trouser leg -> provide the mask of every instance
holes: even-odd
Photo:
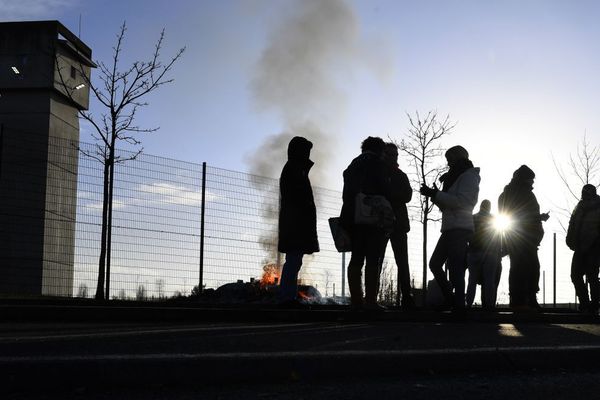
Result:
[[[467,248],[468,242],[471,232],[466,230],[454,230],[452,233],[448,254],[448,260],[450,276],[450,280],[454,288],[454,299],[453,303],[454,307],[461,308],[465,308],[465,275],[467,260]]]
[[[362,271],[366,255],[366,250],[365,235],[362,228],[355,226],[352,233],[352,248],[351,257],[348,266],[348,285],[351,297],[351,303],[354,305],[363,305],[362,272]]]
[[[282,269],[279,292],[279,296],[282,301],[287,301],[296,299],[297,293],[297,279],[302,263],[303,254],[298,252],[290,252],[286,254],[286,260]]]
[[[482,307],[489,309],[494,308],[496,304],[498,268],[499,263],[496,257],[492,255],[486,255],[482,264]]]
[[[578,251],[575,251],[572,258],[571,268],[571,272],[570,276],[578,299],[581,305],[585,307],[589,304],[589,299],[587,287],[585,283],[583,278],[585,273],[585,257],[583,253]]]
[[[466,293],[466,303],[469,308],[473,304],[476,292],[477,283],[479,279],[479,272],[477,271],[480,266],[480,257],[478,253],[470,253],[467,258],[468,260],[468,265],[469,275],[467,288]]]
[[[394,232],[390,238],[394,255],[398,270],[398,276],[397,280],[399,288],[400,289],[398,294],[402,293],[402,298],[405,299],[411,296],[410,274],[409,267],[407,239],[407,234],[404,232]]]
[[[387,242],[383,231],[375,227],[368,227],[366,239],[367,247],[365,271],[365,302],[372,304],[376,303],[379,289],[380,271],[382,261],[385,250],[384,246]]]
[[[429,267],[447,303],[452,305],[453,301],[453,297],[452,290],[444,272],[443,267],[444,264],[448,258],[448,238],[445,232],[443,232],[440,237],[433,252],[429,262]]]

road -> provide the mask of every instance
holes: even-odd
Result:
[[[515,394],[537,387],[533,394],[547,390],[558,396],[564,387],[572,387],[564,394],[585,393],[600,384],[600,325],[597,321],[571,314],[517,315],[508,312],[482,315],[474,314],[458,320],[445,313],[386,313],[374,316],[335,311],[326,316],[314,311],[289,312],[283,311],[235,310],[228,319],[223,309],[218,318],[185,318],[175,321],[165,314],[165,322],[152,318],[131,322],[103,320],[93,322],[94,312],[86,318],[65,318],[59,323],[46,318],[29,321],[15,320],[0,323],[0,373],[2,385],[13,398],[58,398],[67,393],[74,398],[196,398],[200,394],[205,398],[329,398],[344,394],[344,398],[370,398],[370,393],[377,392],[380,398],[391,398],[400,392],[413,399],[442,394],[444,398],[495,398],[496,393]],[[155,311],[154,317],[169,310]],[[544,385],[531,386],[537,380]]]

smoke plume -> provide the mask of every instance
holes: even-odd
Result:
[[[276,112],[281,118],[285,128],[279,133],[268,137],[249,160],[252,174],[264,176],[276,176],[286,161],[288,141],[294,136],[303,136],[313,142],[314,146],[311,155],[316,167],[311,172],[311,181],[318,186],[322,176],[319,172],[325,170],[330,139],[343,117],[346,104],[346,95],[340,87],[343,79],[347,76],[356,60],[359,52],[357,19],[352,10],[344,0],[317,1],[313,0],[295,2],[295,8],[273,28],[268,37],[268,43],[258,63],[251,86],[254,102],[258,110]]]
[[[345,116],[347,98],[343,88],[351,77],[356,64],[371,67],[374,62],[363,59],[369,53],[361,43],[357,16],[345,0],[299,0],[293,3],[294,7],[270,31],[266,46],[257,64],[251,84],[253,102],[258,111],[274,112],[279,115],[283,124],[282,131],[267,137],[248,160],[251,173],[258,176],[278,177],[287,158],[287,146],[293,136],[302,136],[314,143],[310,158],[316,163],[309,176],[313,186],[322,186],[328,161],[332,159],[334,138]],[[260,239],[272,260],[276,258],[277,237]],[[275,223],[278,213],[278,203],[270,204],[263,203],[265,211],[264,218]],[[315,200],[319,208],[318,192]],[[260,182],[255,182],[255,186],[260,189]]]

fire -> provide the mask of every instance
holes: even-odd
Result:
[[[263,274],[260,283],[261,287],[276,285],[279,283],[281,272],[280,266],[274,263],[270,263],[263,267]]]

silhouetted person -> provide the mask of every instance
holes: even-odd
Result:
[[[581,311],[597,314],[600,300],[600,289],[598,279],[600,260],[600,198],[596,192],[596,187],[590,184],[585,184],[582,189],[581,199],[572,213],[569,223],[566,242],[570,249],[574,251],[571,268],[571,279],[580,302]],[[590,287],[591,301],[588,295],[588,289],[582,277],[586,277]]]
[[[439,178],[443,185],[440,191],[434,183],[433,189],[423,184],[420,190],[422,195],[430,197],[434,204],[438,206],[442,213],[442,220],[441,235],[430,259],[429,266],[443,294],[447,304],[452,306],[456,310],[463,310],[465,306],[465,274],[468,242],[474,229],[472,212],[478,200],[480,178],[479,173],[479,168],[475,168],[469,158],[467,150],[461,146],[453,146],[444,153],[450,170]],[[447,262],[452,286],[451,286],[442,267]]]
[[[354,159],[344,172],[343,204],[341,214],[341,224],[351,233],[352,247],[352,253],[348,268],[348,281],[353,309],[360,308],[364,305],[366,309],[381,309],[377,304],[377,298],[379,283],[379,270],[380,260],[383,256],[386,236],[385,231],[380,226],[356,224],[355,220],[356,198],[358,193],[374,195],[384,195],[389,201],[390,195],[389,175],[381,158],[385,143],[380,137],[368,137],[362,143],[361,147],[362,153]],[[363,304],[362,275],[363,264],[365,267],[365,298]]]
[[[412,189],[407,175],[399,168],[398,159],[398,149],[395,143],[386,143],[385,146],[382,159],[386,165],[388,173],[390,177],[390,200],[395,216],[395,221],[392,232],[389,238],[391,244],[398,270],[398,277],[399,291],[398,296],[402,295],[402,308],[407,309],[413,309],[415,305],[411,292],[409,265],[407,238],[407,234],[410,230],[410,226],[407,209],[407,204],[412,200]],[[384,247],[384,252],[387,245],[387,238]]]
[[[313,143],[302,137],[297,136],[291,139],[288,148],[288,160],[282,171],[280,179],[280,202],[278,251],[287,255],[282,271],[280,284],[279,297],[282,304],[287,305],[294,305],[297,297],[297,280],[304,254],[311,254],[319,251],[319,246],[316,227],[316,208],[310,181],[308,175],[314,163],[309,158]]]
[[[529,167],[523,165],[513,173],[512,179],[499,197],[498,204],[499,213],[505,214],[511,218],[511,226],[505,235],[505,242],[510,260],[509,283],[510,306],[519,309],[540,309],[536,297],[539,287],[540,266],[537,251],[544,234],[542,222],[548,220],[549,214],[540,214],[540,207],[535,196],[532,191],[535,174]]]
[[[500,242],[500,235],[494,227],[494,217],[491,213],[491,202],[485,198],[481,203],[479,212],[473,215],[474,229],[473,235],[469,243],[468,258],[469,280],[466,295],[466,302],[468,307],[472,306],[474,300],[477,284],[481,284],[481,302],[484,309],[491,310],[495,308],[497,295],[497,287],[500,279],[501,269]]]

